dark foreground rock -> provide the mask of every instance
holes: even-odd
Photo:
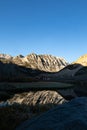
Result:
[[[14,130],[18,125],[22,123],[26,120],[30,120],[30,119],[42,114],[43,113],[56,106],[58,106],[58,104],[61,104],[67,101],[58,93],[59,92],[48,90],[45,90],[41,91],[35,91],[34,93],[34,91],[19,93],[20,94],[15,94],[11,99],[4,101],[6,102],[2,101],[0,103],[0,130]]]
[[[23,123],[17,128],[15,129],[18,130],[87,130],[87,98],[85,97],[82,97],[74,99],[69,102],[58,106],[39,116],[30,120],[28,120]]]

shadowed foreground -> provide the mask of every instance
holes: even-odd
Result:
[[[69,102],[62,105],[60,105],[39,116],[33,119],[29,120],[26,121],[17,128],[15,129],[18,130],[87,130],[87,98],[85,97],[82,97],[74,99],[73,100]]]
[[[6,100],[6,102],[1,102],[0,105],[0,130],[14,130],[19,124],[28,119],[30,119],[41,114],[42,113],[43,113],[56,106],[59,104],[61,104],[65,102],[66,101],[58,92],[49,90],[45,90],[41,91],[35,91],[37,92],[32,91],[18,94],[15,94],[13,98]]]

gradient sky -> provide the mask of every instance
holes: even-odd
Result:
[[[4,53],[9,54],[15,56],[19,54],[26,55],[30,53],[45,54],[51,54],[55,56],[64,57],[67,61],[71,62],[75,60],[81,56],[82,55],[87,53],[87,0],[0,0],[0,53]]]

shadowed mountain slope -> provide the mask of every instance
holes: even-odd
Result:
[[[9,81],[7,82],[12,81],[32,81],[33,80],[34,82],[34,77],[40,74],[40,73],[44,73],[46,72],[42,71],[30,68],[27,68],[23,66],[21,66],[14,64],[11,62],[3,61],[5,62],[0,61],[0,81]]]
[[[64,75],[72,77],[79,75],[83,75],[87,74],[86,71],[87,73],[87,54],[85,55],[84,55],[79,58],[74,62],[71,64],[67,66],[63,69],[61,71],[60,69],[60,73],[59,71],[60,75]]]
[[[64,68],[57,73],[56,72],[56,76],[62,79],[64,78],[65,79],[80,80],[86,80],[87,78],[87,66],[84,66],[81,64],[74,63],[74,64],[69,65]]]

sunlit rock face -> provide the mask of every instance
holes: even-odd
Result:
[[[29,68],[37,69],[48,72],[56,72],[60,70],[69,64],[62,58],[57,57],[50,55],[38,55],[33,53],[31,54],[30,54],[24,57],[22,56],[17,56],[12,59],[12,61],[13,63],[25,66]]]
[[[77,59],[74,63],[80,64],[84,66],[87,66],[87,54],[86,54],[82,56]]]
[[[8,54],[0,54],[0,59],[10,59],[11,61],[12,57],[12,56]]]
[[[0,54],[0,61],[4,62],[5,63],[12,63],[18,65],[25,66],[23,67],[35,69],[48,72],[57,72],[62,69],[69,64],[62,58],[57,57],[50,55],[38,55],[33,53],[31,54],[30,54],[26,56],[20,55],[13,57],[9,55],[5,54]]]

